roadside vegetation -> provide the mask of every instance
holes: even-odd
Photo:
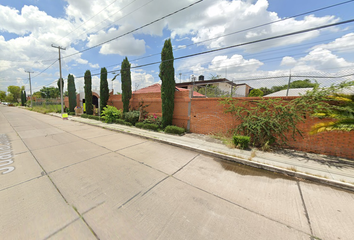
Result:
[[[234,145],[242,149],[248,148],[248,144],[254,147],[257,147],[263,150],[269,150],[275,147],[281,147],[286,146],[290,138],[295,139],[296,136],[303,137],[305,133],[298,127],[298,124],[305,121],[307,117],[318,118],[330,118],[334,121],[317,124],[312,127],[310,134],[316,134],[325,131],[332,131],[336,130],[343,131],[354,131],[354,106],[353,101],[354,97],[341,94],[342,90],[350,86],[354,86],[354,82],[344,82],[327,88],[320,88],[318,85],[314,86],[313,90],[298,98],[289,101],[285,101],[280,98],[262,98],[258,100],[243,102],[237,99],[229,98],[225,98],[220,101],[224,108],[224,112],[232,115],[235,121],[239,123],[236,128],[230,130],[230,136],[224,136],[224,138],[233,138]]]

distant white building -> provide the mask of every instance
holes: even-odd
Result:
[[[287,89],[272,93],[264,96],[265,97],[277,97],[294,96],[299,96],[303,95],[308,91],[310,91],[314,88],[295,88],[293,89],[289,89],[288,96],[287,93]]]
[[[217,87],[222,91],[228,93],[233,93],[233,97],[247,97],[249,93],[252,88],[248,85],[244,83],[242,84],[237,84],[225,78],[220,79],[204,80],[204,76],[200,75],[198,80],[189,82],[177,83],[176,82],[176,87],[181,88],[189,89],[193,89],[193,87],[199,87],[210,86],[212,85]]]
[[[289,89],[288,96],[287,93],[287,89],[272,93],[264,96],[265,97],[277,97],[294,96],[300,96],[306,94],[307,91],[310,91],[314,88],[292,88],[294,89]],[[354,95],[354,86],[352,86],[347,88],[346,88],[339,92],[342,94]]]

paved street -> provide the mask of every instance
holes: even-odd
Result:
[[[354,239],[354,193],[326,186],[298,180],[278,174],[243,166],[151,140],[37,113],[17,108],[0,105],[0,180],[0,223],[1,239],[264,239]]]

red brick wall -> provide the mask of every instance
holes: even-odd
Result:
[[[175,107],[174,111],[173,124],[182,127],[186,128],[188,121],[188,104],[190,100],[191,102],[190,131],[194,133],[206,134],[221,133],[226,133],[235,127],[237,123],[233,118],[231,114],[224,114],[223,107],[219,102],[220,98],[197,98],[189,99],[189,91],[175,92]],[[295,140],[289,139],[288,145],[294,149],[303,151],[342,157],[354,159],[354,132],[326,132],[315,135],[308,134],[313,124],[324,121],[322,120],[308,118],[305,123],[300,123],[298,127],[304,132],[304,138],[297,136]],[[133,94],[131,101],[131,106],[137,110],[139,101],[144,100],[144,104],[150,104],[146,110],[151,114],[155,114],[161,117],[161,102],[160,93],[144,93],[142,94]],[[108,104],[116,107],[121,110],[123,106],[121,99],[121,95],[113,95],[108,99]],[[260,98],[236,98],[241,101],[256,100]],[[296,98],[294,97],[283,97],[282,99],[286,101]]]
[[[342,132],[336,131],[328,132],[324,132],[314,135],[309,135],[308,133],[313,125],[317,123],[331,120],[307,118],[305,122],[298,125],[299,129],[303,131],[303,139],[301,136],[297,136],[294,141],[290,136],[288,144],[291,148],[302,151],[323,154],[354,159],[354,132]],[[231,115],[223,113],[223,107],[219,103],[219,98],[209,98],[205,99],[195,98],[192,101],[191,124],[191,132],[204,134],[221,133],[227,133],[228,130],[234,128],[237,124],[233,119]],[[255,100],[259,98],[237,98],[242,101]],[[283,97],[285,101],[293,99],[296,97]]]

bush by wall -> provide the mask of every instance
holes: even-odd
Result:
[[[148,123],[144,124],[143,124],[142,128],[145,129],[149,130],[158,131],[159,127],[159,126],[155,124],[151,124]]]
[[[122,111],[121,109],[119,110],[116,108],[112,106],[108,106],[107,104],[107,106],[103,108],[102,115],[102,119],[104,119],[106,123],[112,123],[116,121],[114,120],[121,118],[122,116]]]
[[[247,136],[235,135],[233,137],[233,142],[235,146],[241,149],[247,149],[249,146],[250,141],[250,137]]]
[[[126,122],[129,122],[134,125],[138,122],[140,113],[139,111],[132,111],[124,113],[124,118]]]
[[[139,128],[143,128],[144,123],[142,122],[137,122],[135,125],[135,127]]]
[[[84,118],[88,118],[88,115],[86,114],[82,114],[81,117]]]
[[[128,126],[133,126],[133,124],[129,122],[127,122],[122,119],[116,119],[115,121],[116,123]]]
[[[166,127],[164,131],[166,133],[177,134],[181,135],[185,133],[185,129],[180,127],[170,125]]]

